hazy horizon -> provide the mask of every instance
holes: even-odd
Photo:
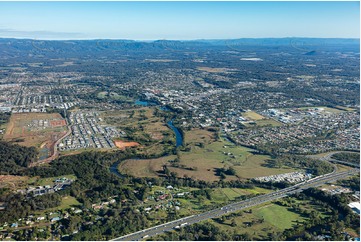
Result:
[[[190,41],[188,42],[195,41],[213,41],[232,40],[253,39],[257,40],[264,39],[334,39],[355,40],[360,40],[360,38],[354,37],[356,38],[330,37],[304,37],[300,36],[284,37],[259,37],[253,38],[249,37],[231,38],[225,39],[227,38],[221,38],[217,39],[213,38],[187,39],[132,39],[110,38],[92,38],[86,39],[88,38],[80,39],[55,39],[37,38],[15,37],[1,37],[0,35],[0,39],[8,39],[27,40],[48,41],[86,41],[107,40],[112,40],[116,41],[117,40],[141,42],[145,42],[166,41],[178,41],[185,42]]]
[[[102,39],[123,39],[145,41],[160,40],[164,39],[171,40],[229,39],[252,38],[285,38],[295,36],[299,38],[360,38],[359,10],[359,2],[0,2],[0,38],[16,38],[50,40],[79,40]]]

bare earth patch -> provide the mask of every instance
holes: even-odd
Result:
[[[203,71],[211,73],[225,73],[235,71],[237,71],[237,69],[222,68],[218,68],[204,67],[197,67],[197,69]]]
[[[123,150],[128,147],[132,147],[139,146],[140,144],[136,142],[127,142],[119,140],[115,140],[117,141],[114,141],[115,145],[119,148]]]

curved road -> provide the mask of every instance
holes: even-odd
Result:
[[[306,189],[312,187],[316,187],[325,184],[325,183],[345,178],[349,176],[358,174],[360,169],[352,169],[347,171],[341,172],[335,172],[317,177],[287,188],[279,190],[275,192],[259,196],[249,199],[233,203],[225,206],[221,208],[214,209],[200,214],[191,216],[176,220],[140,231],[117,238],[113,239],[113,241],[125,241],[140,240],[169,231],[185,226],[189,225],[213,218],[221,216],[228,213],[234,212],[257,205],[263,203],[278,199],[289,195]]]
[[[321,157],[314,155],[309,155],[305,156],[314,159],[318,159],[334,163],[337,163],[349,166],[354,167],[360,168],[360,164],[344,161],[338,160],[331,158],[334,154],[341,153],[358,153],[359,155],[359,152],[353,151],[336,151],[325,154],[323,157]]]
[[[58,145],[61,141],[72,133],[71,126],[67,124],[68,128],[68,131],[54,143],[53,148],[53,150],[52,155],[44,160],[39,160],[41,161],[34,162],[29,165],[29,167],[32,167],[47,163],[51,162],[53,160],[58,157],[58,149],[57,151]]]

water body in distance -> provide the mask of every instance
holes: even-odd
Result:
[[[158,104],[154,102],[140,100],[136,100],[135,103],[135,105],[146,106],[153,106]]]

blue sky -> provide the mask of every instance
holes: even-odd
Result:
[[[359,29],[360,7],[358,2],[0,2],[0,37],[32,38],[39,39],[87,39],[102,38],[147,40],[160,39],[216,39],[239,38],[286,37],[359,38],[360,33]]]

